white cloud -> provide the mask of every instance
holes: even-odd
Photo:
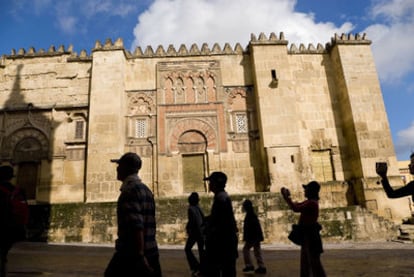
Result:
[[[394,22],[399,22],[402,20],[412,20],[412,14],[414,13],[414,9],[413,0],[378,0],[377,1],[371,10],[372,17],[384,17],[387,21]]]
[[[70,16],[62,16],[58,18],[58,24],[61,30],[62,30],[66,33],[74,33],[76,29],[77,18]]]
[[[272,32],[278,34],[283,31],[286,39],[291,43],[317,44],[329,42],[334,33],[348,33],[353,29],[353,25],[347,22],[337,28],[333,23],[316,23],[312,14],[294,12],[295,0],[262,0],[258,1],[244,0],[155,0],[148,10],[140,15],[134,31],[135,38],[132,46],[132,50],[137,46],[144,48],[149,44],[154,48],[161,44],[165,47],[172,43],[177,48],[182,44],[189,46],[194,43],[200,45],[205,42],[210,46],[217,42],[222,46],[227,42],[233,45],[238,42],[244,47],[249,43],[251,33],[258,35],[262,32],[268,36]]]
[[[414,37],[411,35],[414,29],[414,1],[410,0],[394,0],[390,2],[389,0],[379,2],[372,8],[371,13],[376,20],[382,20],[383,23],[369,26],[365,31],[373,41],[373,52],[380,78],[383,82],[392,83],[398,81],[409,74],[414,71]]]
[[[402,130],[397,133],[397,141],[395,145],[396,150],[397,154],[402,153],[407,153],[407,151],[409,151],[413,152],[414,150],[414,120],[407,129]]]
[[[123,17],[128,15],[137,10],[137,5],[135,1],[127,0],[81,0],[83,7],[81,11],[86,17],[90,17],[94,16],[98,14],[103,14],[106,16],[110,16],[114,15]]]

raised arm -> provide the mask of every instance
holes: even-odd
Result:
[[[414,182],[411,182],[407,184],[407,185],[400,188],[394,190],[391,186],[387,177],[387,164],[385,163],[377,163],[376,166],[376,170],[377,174],[381,177],[381,183],[388,198],[398,198],[408,196],[410,196],[414,194]]]
[[[391,186],[389,182],[387,177],[383,178],[382,177],[381,183],[386,193],[387,197],[392,198],[398,198],[406,196],[410,196],[414,194],[414,181],[407,184],[407,185],[400,188],[394,190]]]

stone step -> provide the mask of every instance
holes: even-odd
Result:
[[[414,232],[414,224],[402,224],[401,223],[400,228],[407,232],[412,231],[410,232]]]
[[[397,238],[400,240],[408,241],[412,241],[411,237],[408,235],[399,235]]]

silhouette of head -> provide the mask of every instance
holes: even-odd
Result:
[[[243,202],[242,206],[244,211],[248,213],[248,212],[252,212],[253,210],[253,205],[251,200],[247,199]]]
[[[10,181],[14,176],[14,172],[12,167],[10,166],[0,166],[0,181]]]
[[[199,202],[199,196],[197,192],[192,192],[188,198],[188,201],[190,205],[194,205],[193,206],[198,204]]]
[[[303,185],[303,187],[305,190],[305,197],[313,199],[319,199],[319,195],[320,187],[319,183],[315,181],[312,181],[305,185]]]
[[[136,173],[141,169],[142,163],[141,159],[136,153],[128,152],[127,152],[118,159],[113,159],[110,161],[118,164],[117,171],[117,179],[122,181],[123,180],[129,175]]]
[[[227,177],[225,173],[219,171],[215,171],[210,174],[211,175],[203,179],[209,181],[210,189],[210,190],[214,192],[214,190],[221,190],[225,188],[227,180]]]

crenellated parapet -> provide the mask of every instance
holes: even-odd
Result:
[[[331,42],[326,44],[326,49],[328,50],[332,48],[333,46],[338,45],[359,45],[357,44],[364,45],[369,45],[373,42],[372,41],[367,39],[367,37],[365,33],[361,35],[362,34],[356,33],[358,34],[344,34],[340,35],[336,34],[331,38]]]
[[[124,46],[123,41],[121,38],[119,38],[113,43],[111,39],[109,38],[107,39],[106,39],[104,44],[103,44],[98,40],[97,40],[93,49],[92,48],[92,52],[99,51],[105,51],[120,50],[124,50]]]
[[[67,49],[62,45],[61,45],[56,49],[54,45],[52,45],[46,50],[42,48],[36,51],[34,47],[31,47],[27,50],[23,48],[21,48],[17,51],[14,49],[12,49],[10,55],[4,55],[5,60],[6,59],[12,59],[27,58],[46,57],[50,57],[64,55],[70,55],[71,59],[82,58],[88,57],[86,51],[87,50],[82,50],[80,55],[78,56],[76,52],[73,51],[73,45],[70,45]]]
[[[298,48],[296,45],[297,44],[291,44],[291,45],[288,51],[289,54],[319,54],[326,53],[326,49],[324,48],[322,44],[318,43],[316,47],[312,44],[309,44],[306,48],[304,44],[300,44]]]
[[[249,47],[243,48],[238,42],[233,48],[229,43],[225,43],[222,48],[217,42],[210,48],[207,43],[203,43],[200,48],[197,44],[193,44],[188,48],[185,44],[181,44],[178,49],[171,45],[165,48],[161,45],[154,49],[152,46],[148,46],[143,50],[139,45],[132,53],[126,50],[122,39],[118,38],[114,43],[111,39],[106,39],[105,43],[101,43],[98,39],[91,53],[98,51],[109,51],[120,50],[124,51],[126,57],[130,59],[139,58],[168,57],[214,56],[215,55],[241,55],[249,53]],[[67,49],[62,45],[56,49],[52,44],[47,50],[41,49],[37,51],[32,46],[27,50],[22,48],[17,51],[13,48],[10,55],[4,55],[2,59],[11,59],[26,58],[43,57],[63,55],[69,55],[68,62],[75,62],[84,61],[88,62],[92,60],[92,55],[88,55],[87,51],[83,50],[78,54],[73,51],[73,47],[71,44]],[[371,44],[371,40],[366,39],[366,34],[344,34],[340,35],[336,34],[331,38],[331,42],[326,43],[325,48],[322,44],[318,43],[316,47],[311,43],[307,47],[303,44],[297,45],[292,43],[288,50],[288,54],[320,54],[325,53],[331,49],[334,45],[353,44]],[[285,39],[283,32],[280,32],[278,37],[273,31],[268,38],[263,32],[258,35],[251,34],[249,45],[288,45],[288,40]]]
[[[233,49],[229,43],[225,43],[224,47],[222,49],[219,44],[215,43],[211,49],[207,43],[203,43],[200,48],[197,44],[192,44],[189,49],[185,44],[181,44],[177,50],[171,43],[166,49],[161,45],[154,49],[152,46],[147,46],[144,51],[140,46],[136,47],[132,53],[124,49],[123,43],[122,39],[118,38],[114,43],[109,39],[106,40],[105,44],[103,44],[99,41],[96,42],[94,47],[93,52],[100,51],[125,50],[125,54],[127,58],[142,58],[165,57],[177,57],[221,55],[238,55],[242,54],[246,52],[238,42]]]
[[[279,38],[273,31],[270,35],[269,38],[263,33],[264,32],[260,33],[258,39],[255,34],[251,34],[250,44],[253,45],[258,45],[262,44],[271,45],[287,45],[289,41],[285,40],[284,33],[280,31]]]
[[[283,31],[282,33],[281,31],[278,38],[273,31],[268,38],[264,33],[260,33],[259,37],[257,37],[253,34],[251,34],[251,38],[250,43],[252,45],[288,45],[288,40],[285,39]],[[299,47],[295,44],[291,44],[288,50],[288,54],[317,54],[326,53],[326,49],[324,48],[322,44],[318,43],[316,47],[312,44],[310,44],[306,48],[304,44],[300,44]]]
[[[355,45],[360,44],[371,44],[371,41],[366,38],[366,34],[356,34],[343,34],[341,35],[335,34],[330,43],[327,43],[325,47],[319,42],[316,47],[312,44],[310,44],[306,47],[302,42],[299,47],[295,44],[291,44],[288,50],[288,54],[321,54],[325,53],[331,49],[334,45],[343,44],[351,44]],[[251,35],[250,45],[288,45],[288,40],[286,40],[282,31],[278,37],[273,33],[270,34],[269,39],[264,33],[260,33],[259,38],[252,34]]]
[[[82,50],[79,55],[73,51],[73,45],[68,45],[70,46],[66,49],[62,44],[56,49],[54,45],[52,45],[46,50],[42,48],[36,51],[34,47],[30,47],[29,49],[20,48],[17,52],[15,49],[12,49],[10,55],[3,55],[3,59],[11,59],[30,58],[47,57],[51,57],[65,55],[69,55],[68,61],[89,61],[93,58],[87,54],[86,50]]]
[[[240,55],[245,52],[240,44],[238,42],[233,49],[227,42],[222,49],[219,44],[215,43],[211,49],[207,43],[203,43],[200,49],[197,44],[192,44],[189,50],[186,45],[182,44],[177,51],[173,45],[169,45],[166,51],[161,44],[155,49],[155,52],[151,46],[147,46],[144,51],[139,47],[136,48],[131,57],[134,58],[139,58],[162,57],[180,57],[193,56],[197,56],[230,55]]]

